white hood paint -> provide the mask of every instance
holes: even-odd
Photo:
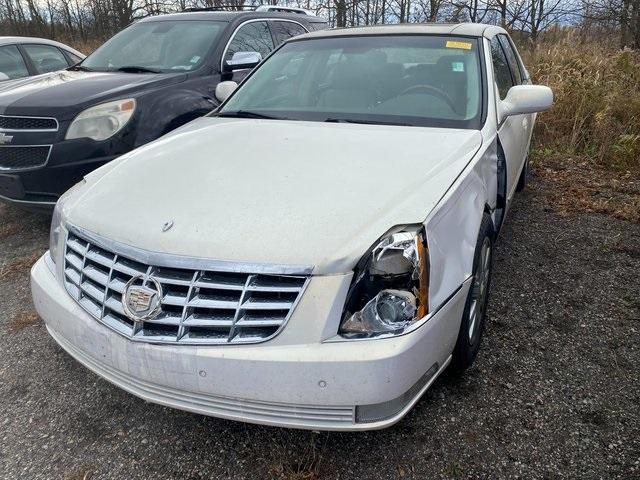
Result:
[[[313,266],[316,275],[349,271],[373,242],[395,225],[422,222],[480,147],[481,135],[479,131],[411,127],[242,119],[203,118],[137,150],[89,175],[87,187],[71,198],[65,212],[70,223],[110,239],[150,251],[232,261]],[[163,234],[161,226],[172,219],[174,227]]]

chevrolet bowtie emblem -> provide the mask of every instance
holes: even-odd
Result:
[[[0,145],[11,143],[13,139],[13,136],[0,132]]]

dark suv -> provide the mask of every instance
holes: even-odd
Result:
[[[218,107],[215,90],[218,83],[225,80],[239,81],[264,57],[287,38],[326,27],[324,20],[299,9],[264,6],[251,11],[232,12],[220,11],[191,11],[148,18],[137,22],[117,34],[80,63],[63,71],[19,81],[13,88],[0,92],[0,199],[30,207],[51,207],[62,193],[95,168],[184,124]]]

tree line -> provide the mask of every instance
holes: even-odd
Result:
[[[327,19],[331,27],[341,27],[393,23],[440,22],[458,22],[467,21],[497,24],[520,34],[535,45],[541,33],[553,26],[579,25],[584,35],[595,35],[608,37],[621,48],[640,48],[640,0],[281,0],[276,4],[305,8]],[[103,41],[136,20],[147,16],[180,11],[190,8],[212,8],[242,10],[261,3],[256,0],[0,0],[0,35],[23,35],[53,38],[76,44],[95,44]]]

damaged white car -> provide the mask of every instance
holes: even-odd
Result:
[[[494,244],[514,192],[525,185],[528,148],[536,113],[552,106],[552,93],[547,87],[531,85],[528,73],[505,30],[494,26],[464,24],[389,26],[316,32],[289,40],[258,67],[239,87],[227,81],[216,89],[224,103],[219,110],[94,171],[59,200],[53,218],[50,249],[31,270],[34,304],[53,338],[78,361],[116,385],[148,401],[203,414],[270,425],[327,430],[363,430],[387,427],[401,419],[448,365],[460,371],[472,364],[479,350],[486,314]]]

